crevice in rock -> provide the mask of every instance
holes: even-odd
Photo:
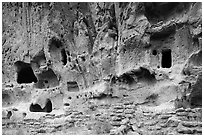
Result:
[[[157,31],[153,30],[150,30],[151,35],[150,40],[151,41],[152,40],[156,40],[163,39],[168,37],[172,34],[175,34],[176,30],[176,25],[172,24],[171,26],[166,26],[162,28],[162,29]]]
[[[12,112],[10,111],[8,111],[7,116],[7,117],[9,120],[12,115]]]
[[[62,56],[61,60],[64,66],[65,65],[67,64],[67,57],[65,49],[62,49],[61,52],[61,56]]]
[[[38,81],[29,63],[26,63],[22,61],[16,61],[14,64],[17,74],[17,82],[18,84],[27,83],[32,83],[32,82],[36,83]]]

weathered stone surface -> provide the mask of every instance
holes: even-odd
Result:
[[[176,115],[179,116],[187,116],[188,114],[188,112],[177,112]]]
[[[126,114],[132,114],[136,111],[132,109],[131,109],[127,109],[123,112]]]
[[[181,122],[183,126],[188,127],[198,127],[196,126],[202,127],[202,123],[200,122],[198,122],[194,121],[196,122],[192,121],[183,121],[185,122]]]
[[[202,120],[202,2],[196,2],[116,2],[32,2],[2,2],[2,9],[2,122],[3,134],[74,134],[152,134],[156,135],[169,134],[201,134]]]
[[[169,114],[167,115],[160,115],[160,118],[163,119],[167,119],[173,116]]]

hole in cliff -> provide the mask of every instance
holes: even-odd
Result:
[[[35,76],[33,71],[29,63],[27,63],[20,61],[18,61],[14,63],[15,68],[17,73],[17,83],[21,84],[22,83],[30,83],[35,82],[36,84],[37,80],[36,76]]]
[[[157,55],[157,51],[155,50],[153,50],[152,53],[153,55]]]
[[[64,106],[70,106],[70,104],[68,103],[64,103]]]
[[[30,106],[29,110],[32,112],[43,112],[43,110],[40,105],[36,104],[33,104],[33,102]]]
[[[85,56],[81,56],[81,60],[84,61],[86,61]]]
[[[139,82],[140,81],[151,83],[154,83],[156,80],[155,75],[150,73],[150,71],[148,69],[141,67],[140,68],[131,72],[133,76],[134,74],[137,78]]]
[[[155,22],[159,21],[159,19],[163,17],[164,18],[165,16],[165,18],[169,17],[179,4],[180,3],[172,2],[146,2],[145,4],[144,2],[145,11],[145,15],[149,21],[153,21]]]
[[[49,68],[47,71],[44,71],[37,75],[38,79],[38,82],[35,84],[36,88],[41,88],[39,89],[48,88],[55,87],[59,85],[59,80],[58,80],[56,75],[53,70]]]
[[[173,39],[174,37],[171,35],[176,33],[176,25],[172,25],[172,26],[165,28],[162,30],[158,32],[155,32],[151,34],[150,40],[162,40],[162,41],[168,37]]]
[[[67,53],[64,54],[63,52],[65,51],[62,50],[63,44],[60,40],[54,37],[53,38],[49,40],[48,49],[49,54],[50,52],[51,59],[55,62],[61,62],[62,60],[65,61],[65,56],[63,56]]]
[[[68,57],[68,61],[71,62],[71,57]]]
[[[8,111],[7,116],[7,117],[9,120],[12,115],[12,112],[10,111]]]
[[[195,84],[192,86],[192,90],[190,95],[190,99],[191,107],[202,107],[202,75],[199,75],[197,80]]]
[[[62,49],[61,52],[62,60],[61,60],[64,66],[65,65],[67,64],[67,57],[65,49]]]
[[[50,113],[52,110],[52,103],[49,98],[48,100],[47,98],[46,103],[46,104],[44,108],[42,109],[40,105],[38,104],[33,104],[33,102],[30,106],[29,110],[32,112],[45,112]]]
[[[67,88],[69,92],[75,92],[79,91],[79,89],[78,85],[76,81],[70,81],[68,82],[67,83]]]
[[[130,85],[136,81],[131,77],[131,76],[127,74],[123,74],[120,78],[122,82],[123,82]]]
[[[161,64],[162,68],[170,68],[172,64],[171,50],[169,49],[164,49],[166,50],[162,50],[162,59]]]
[[[46,104],[44,108],[43,107],[43,111],[48,113],[52,112],[52,103],[50,99],[47,99],[46,102]]]
[[[56,50],[54,49],[59,48],[63,46],[62,42],[58,39],[54,37],[50,39],[49,43],[48,47],[49,45],[49,50]]]

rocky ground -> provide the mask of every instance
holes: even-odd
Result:
[[[121,135],[176,135],[193,134],[202,135],[202,108],[186,109],[181,108],[174,110],[162,111],[160,112],[156,111],[152,111],[139,105],[132,102],[127,102],[122,103],[112,104],[97,106],[97,109],[103,108],[103,113],[96,110],[94,110],[90,115],[80,111],[75,111],[71,110],[65,114],[45,114],[37,119],[24,119],[21,121],[14,121],[7,119],[8,118],[3,119],[2,128],[3,134],[15,134],[20,135],[24,134],[31,135],[35,135],[52,134],[56,135],[71,134],[98,134]]]

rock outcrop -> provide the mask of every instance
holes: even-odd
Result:
[[[33,133],[25,131],[11,132],[15,134],[201,134],[203,130],[194,127],[202,127],[200,115],[202,106],[202,4],[198,2],[194,3],[170,2],[128,2],[85,2],[29,3],[3,2],[2,7],[2,91],[3,120],[15,121],[26,123],[35,130],[34,126],[44,125],[55,122],[54,127],[46,126],[49,130],[42,128]],[[3,134],[10,134],[8,125],[3,124]],[[182,114],[175,112],[166,115],[166,111],[174,111],[182,109]],[[151,117],[142,111],[151,111],[152,122],[147,120]],[[199,114],[196,118],[197,122],[187,114]],[[89,128],[75,133],[70,129],[77,131],[83,127]],[[38,120],[34,124],[29,119]],[[70,128],[65,132],[58,132]],[[55,120],[62,121],[56,124]],[[194,112],[199,108],[199,113]],[[186,122],[181,120],[186,118]]]

